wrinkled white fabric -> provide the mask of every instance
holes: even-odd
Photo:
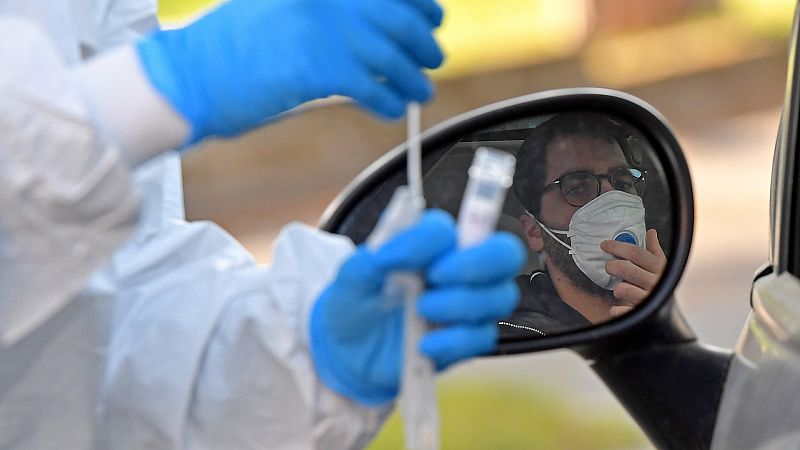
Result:
[[[316,379],[307,346],[307,318],[314,299],[336,272],[339,262],[353,251],[349,240],[297,224],[286,227],[275,242],[273,267],[256,266],[249,254],[221,229],[209,222],[189,223],[183,221],[178,158],[170,154],[142,166],[136,177],[143,196],[142,221],[135,235],[94,278],[82,295],[22,341],[0,352],[0,448],[240,448],[359,448],[367,444],[388,411],[361,407],[328,390]]]
[[[42,31],[48,35],[67,65],[72,65],[96,53],[130,41],[156,28],[157,0],[65,0],[57,1],[35,0],[0,0],[0,16],[10,16],[30,20],[39,25]],[[21,39],[14,38],[10,40],[22,43]],[[29,55],[37,55],[34,51]],[[8,38],[14,35],[4,35]]]
[[[307,319],[315,298],[353,248],[349,240],[300,225],[289,225],[276,241],[272,268],[257,266],[247,252],[225,232],[212,223],[184,221],[179,159],[175,153],[153,159],[136,170],[133,184],[113,140],[108,139],[83,92],[74,67],[82,56],[128,38],[153,20],[154,1],[74,0],[70,1],[0,0],[0,33],[15,38],[0,40],[0,203],[0,331],[7,340],[0,348],[0,448],[38,449],[45,448],[216,448],[357,448],[366,445],[388,410],[363,408],[325,388],[316,377],[308,349]],[[61,286],[59,301],[45,301],[35,294],[22,303],[18,294]],[[65,294],[83,284],[89,273],[119,245],[123,244],[77,296]],[[128,237],[138,213],[135,233]]]
[[[31,21],[17,17],[0,15],[0,51],[0,170],[0,301],[0,344],[14,342],[52,315],[77,293],[89,277],[128,236],[134,227],[138,202],[126,168],[114,146],[102,139],[91,126],[91,121],[74,81],[46,35]]]
[[[137,215],[137,197],[129,181],[128,169],[115,142],[97,126],[109,108],[91,113],[92,97],[82,92],[78,67],[82,58],[131,39],[155,27],[156,2],[152,0],[74,0],[70,1],[0,0],[0,59],[3,63],[0,69],[0,212],[0,341],[0,345],[14,343],[55,313],[79,291],[89,277],[132,232]],[[167,114],[163,123],[176,124],[175,119]],[[170,137],[181,132],[179,122]],[[139,162],[145,158],[129,157],[129,161]],[[153,155],[152,146],[146,146],[148,156]],[[97,77],[87,77],[98,87]],[[152,108],[138,108],[151,113]]]
[[[314,301],[353,247],[349,240],[300,225],[290,225],[282,231],[274,246],[273,265],[269,268],[256,266],[248,253],[226,233],[210,222],[190,223],[183,222],[178,160],[171,155],[146,165],[138,174],[145,197],[142,225],[134,239],[118,252],[103,273],[92,281],[91,296],[99,299],[109,295],[113,298],[111,342],[101,397],[103,448],[350,448],[362,446],[379,425],[384,411],[362,408],[325,389],[317,380],[308,351],[307,319]]]

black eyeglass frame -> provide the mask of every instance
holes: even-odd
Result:
[[[566,202],[572,206],[577,207],[583,206],[600,195],[602,179],[607,179],[611,185],[615,190],[627,191],[617,188],[615,180],[615,173],[622,171],[636,171],[641,174],[634,182],[635,195],[643,198],[646,192],[647,180],[647,171],[636,168],[632,168],[620,167],[611,173],[603,174],[597,174],[590,172],[581,171],[571,172],[563,175],[542,188],[542,194],[558,186],[562,196]],[[565,186],[563,180],[568,177],[576,175],[586,175],[595,179],[596,186],[596,190],[594,195],[586,201],[581,203],[579,202],[575,203],[571,202],[566,192],[564,192]]]

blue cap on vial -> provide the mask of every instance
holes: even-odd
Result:
[[[638,245],[637,239],[636,238],[632,233],[627,231],[625,231],[618,233],[614,238],[615,242],[616,241],[633,244],[634,245]]]

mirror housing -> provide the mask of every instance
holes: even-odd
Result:
[[[649,142],[656,157],[660,160],[671,197],[670,209],[673,213],[671,234],[674,238],[668,251],[670,257],[662,277],[648,299],[633,311],[619,318],[587,328],[537,339],[511,338],[502,340],[495,354],[515,354],[557,348],[573,348],[591,359],[592,347],[623,346],[628,350],[647,348],[648,344],[639,339],[626,339],[625,330],[638,329],[637,324],[647,324],[648,329],[655,330],[648,318],[661,317],[658,313],[667,304],[687,262],[692,235],[694,210],[692,189],[687,165],[680,146],[666,121],[654,108],[637,98],[623,92],[596,88],[575,88],[546,91],[500,102],[463,114],[434,127],[424,133],[422,139],[423,173],[427,170],[438,155],[451,147],[464,136],[500,124],[533,116],[578,110],[608,114],[623,120],[640,131]],[[365,232],[345,233],[349,228],[348,220],[359,214],[359,219],[363,219],[366,202],[375,210],[368,215],[376,220],[379,212],[387,203],[392,184],[405,184],[406,144],[402,144],[389,152],[362,172],[334,201],[326,210],[321,221],[320,228],[330,232],[349,235],[357,244],[365,238]],[[682,320],[673,314],[666,314],[664,318],[679,321],[662,330],[671,341],[692,340],[694,336]]]
[[[647,300],[625,315],[587,328],[538,338],[508,338],[501,341],[493,356],[526,353],[557,348],[569,348],[584,356],[658,448],[709,448],[722,392],[732,353],[700,345],[675,303],[672,295],[687,262],[692,239],[694,212],[693,194],[688,168],[682,151],[669,125],[659,112],[643,101],[623,92],[597,88],[574,88],[541,92],[492,104],[455,117],[426,131],[422,137],[423,173],[431,167],[436,158],[466,135],[507,122],[538,115],[575,111],[604,113],[620,119],[639,130],[648,141],[663,167],[663,175],[671,195],[671,244],[667,252],[670,256],[663,274]],[[394,186],[405,184],[407,144],[403,143],[389,152],[362,172],[326,209],[320,223],[321,230],[350,236],[356,243],[363,242],[368,231],[346,234],[356,216],[363,219],[365,209],[374,222],[388,201]]]

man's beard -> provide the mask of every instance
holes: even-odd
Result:
[[[596,284],[590,279],[578,268],[568,250],[565,246],[558,242],[550,235],[543,233],[544,243],[544,250],[548,256],[551,263],[556,265],[561,272],[566,276],[569,282],[579,290],[588,295],[593,296],[600,297],[609,304],[614,304],[615,300],[611,291],[602,288]]]

